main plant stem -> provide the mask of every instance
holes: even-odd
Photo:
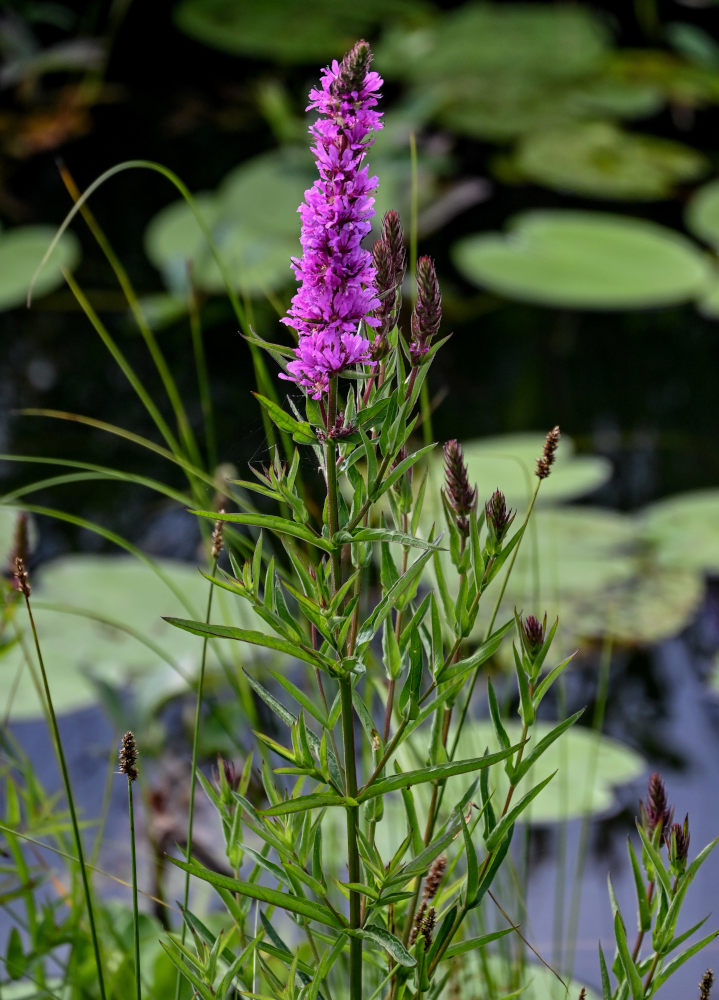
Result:
[[[338,530],[338,497],[336,444],[331,435],[337,417],[337,376],[330,379],[328,401],[326,431],[326,459],[328,498],[329,537],[331,542]],[[344,750],[345,780],[345,791],[348,799],[354,800],[357,793],[357,779],[351,675],[345,674],[340,678],[341,714]],[[347,835],[348,881],[356,886],[360,881],[360,861],[358,843],[359,806],[355,804],[346,807]],[[362,940],[356,936],[350,936],[350,1000],[362,1000]],[[361,897],[356,888],[351,888],[349,898],[349,930],[358,930],[361,922]],[[341,552],[340,548],[332,548],[332,566],[333,588],[336,593],[342,584]]]
[[[357,786],[351,676],[343,676],[340,681],[346,786],[346,794],[348,798],[355,799],[357,792]],[[360,863],[357,834],[359,819],[359,805],[349,805],[346,810],[347,828],[348,880],[356,886],[360,881]],[[350,1000],[362,1000],[362,940],[354,935],[350,940]],[[360,895],[356,888],[351,888],[349,899],[349,920],[350,930],[359,928],[361,920]]]

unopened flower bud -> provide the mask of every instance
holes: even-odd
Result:
[[[17,556],[14,561],[13,574],[13,586],[27,598],[29,598],[31,592],[31,588],[29,582],[24,560],[21,556]]]
[[[215,523],[211,539],[211,556],[214,561],[218,559],[223,547],[223,538],[225,522],[219,518]],[[217,513],[224,514],[226,510],[222,509]]]
[[[372,59],[372,55],[369,44],[364,40],[359,40],[344,56],[340,64],[338,76],[330,85],[330,91],[333,97],[347,97],[361,90]]]
[[[700,989],[699,1000],[710,1000],[710,997],[714,979],[714,975],[712,969],[707,969],[702,977],[700,984]]]
[[[559,426],[557,425],[547,434],[544,445],[543,451],[541,456],[537,461],[537,465],[536,474],[540,480],[548,477],[556,456],[556,451],[561,435]]]
[[[666,841],[671,871],[676,876],[683,874],[686,868],[688,856],[690,838],[688,820],[688,815],[686,815],[683,824],[673,823],[666,837]]]
[[[672,822],[673,810],[669,805],[664,784],[659,774],[655,771],[649,778],[647,799],[640,803],[640,811],[642,826],[647,834],[651,837],[657,831],[659,841],[664,838]]]
[[[424,256],[417,261],[417,300],[411,318],[410,361],[415,367],[419,365],[429,349],[431,342],[439,331],[441,320],[441,296],[433,262],[430,257]]]
[[[485,516],[490,538],[490,548],[493,554],[498,552],[507,533],[516,515],[516,511],[507,508],[505,495],[497,488],[485,505]]]
[[[445,872],[447,864],[447,859],[445,855],[440,855],[433,863],[430,868],[426,878],[423,896],[425,901],[430,901],[435,897]]]
[[[399,215],[395,210],[388,210],[383,218],[382,231],[382,241],[387,245],[397,286],[400,287],[404,278],[406,266],[406,253],[404,243],[404,236]]]
[[[122,737],[119,755],[120,771],[128,777],[129,782],[134,782],[138,776],[137,764],[138,754],[136,742],[133,732],[128,731]]]
[[[533,615],[529,615],[522,623],[524,635],[524,642],[526,650],[530,657],[535,657],[540,651],[544,642],[547,619],[546,612],[542,623]]]
[[[456,516],[456,523],[459,530],[465,537],[469,532],[469,517],[476,508],[477,504],[477,490],[469,485],[468,473],[461,446],[457,440],[453,439],[444,444],[445,474],[445,485],[446,495],[449,505]]]

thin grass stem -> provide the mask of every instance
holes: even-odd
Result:
[[[50,720],[51,730],[68,804],[87,910],[100,994],[101,1000],[106,1000],[106,996],[102,962],[87,870],[77,814],[73,793],[46,671],[37,630],[31,606],[29,586],[26,581],[21,586],[24,596],[42,680],[46,703]],[[19,566],[24,576],[24,566]]]

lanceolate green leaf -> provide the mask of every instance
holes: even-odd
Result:
[[[324,657],[319,653],[276,636],[267,635],[263,633],[252,630],[220,625],[207,624],[200,622],[168,617],[164,619],[170,624],[189,632],[202,636],[206,635],[232,639],[277,650],[316,666],[333,671],[335,667],[334,662]]]
[[[361,790],[358,794],[357,798],[360,803],[379,795],[413,785],[442,780],[455,775],[478,771],[500,761],[504,760],[518,750],[522,744],[520,743],[499,752],[485,756],[439,764],[422,769],[401,773],[376,781],[367,788]]]
[[[360,937],[373,942],[385,950],[394,960],[399,965],[410,968],[416,966],[416,961],[408,951],[400,940],[387,930],[377,925],[370,924],[357,932]]]
[[[233,523],[259,527],[275,533],[289,535],[305,541],[330,554],[333,550],[332,543],[315,532],[310,528],[302,524],[274,515],[250,514],[223,514],[211,511],[192,510],[195,515],[215,521],[219,520]]]
[[[194,861],[188,862],[170,857],[171,863],[193,876],[218,888],[228,890],[269,904],[311,919],[330,927],[341,929],[344,925],[339,916],[321,903],[289,894],[254,883],[241,881],[208,869]]]
[[[320,792],[289,799],[266,809],[258,810],[259,814],[267,817],[284,815],[306,811],[315,808],[322,808],[330,806],[347,806],[353,803],[335,793],[330,792],[324,793]]]

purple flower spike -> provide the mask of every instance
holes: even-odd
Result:
[[[319,110],[320,118],[309,128],[315,142],[312,148],[320,176],[305,194],[305,202],[300,206],[302,258],[291,261],[299,284],[287,317],[281,321],[297,330],[299,339],[295,360],[288,365],[288,374],[279,376],[299,383],[315,400],[328,390],[330,377],[357,363],[371,364],[370,343],[362,333],[362,323],[375,327],[380,321],[369,315],[381,305],[374,286],[376,272],[371,253],[361,247],[361,240],[370,232],[377,178],[368,176],[368,167],[362,165],[371,138],[370,133],[381,128],[381,113],[374,110],[382,80],[377,73],[368,71],[372,55],[366,41],[358,41],[338,65],[336,61],[322,72],[320,87],[312,90],[307,110]]]

